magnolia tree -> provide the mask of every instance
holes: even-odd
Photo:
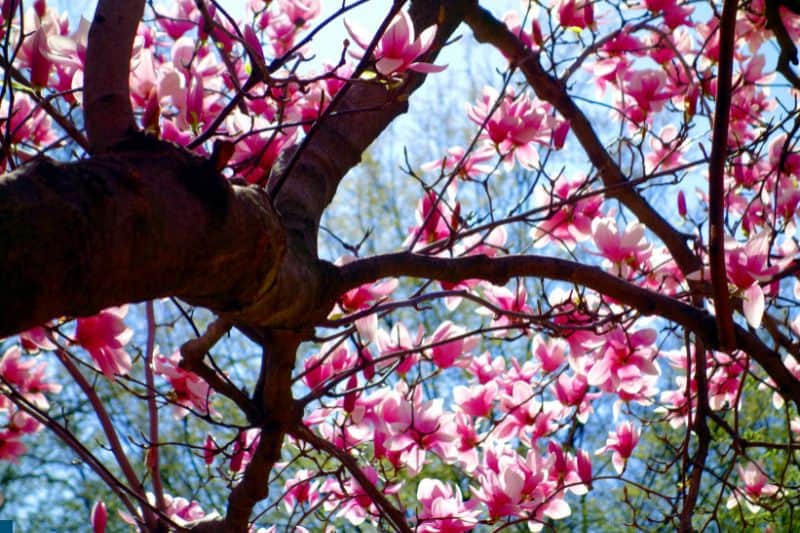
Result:
[[[799,198],[797,37],[800,19],[778,0],[522,1],[505,13],[475,0],[347,1],[252,0],[234,8],[212,0],[147,3],[143,0],[100,0],[91,22],[67,17],[42,1],[4,0],[2,10],[0,261],[0,457],[9,473],[28,463],[87,499],[84,508],[56,514],[95,530],[246,531],[365,529],[432,532],[559,529],[720,529],[757,525],[792,531],[800,481],[800,326],[796,214]],[[355,188],[349,184],[371,143],[410,107],[437,155],[408,151]],[[22,498],[6,491],[6,512],[55,513],[58,491],[40,488]],[[373,230],[357,235],[358,198],[391,183],[399,193],[368,221]],[[438,77],[449,80],[446,98],[461,107],[444,117],[444,102],[414,111],[413,103]],[[460,123],[456,143],[438,132]],[[314,54],[324,48],[335,58],[327,62]]]

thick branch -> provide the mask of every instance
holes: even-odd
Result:
[[[224,314],[236,315],[267,293],[286,254],[282,228],[265,192],[256,189],[229,186],[204,160],[185,154],[181,149],[147,139],[138,139],[143,145],[71,164],[59,164],[41,160],[0,178],[0,304],[0,338],[57,317],[89,315],[109,306],[173,295]]]
[[[525,46],[516,35],[490,13],[473,1],[464,21],[469,25],[478,41],[492,44],[506,56],[512,64],[518,67],[538,97],[552,105],[570,124],[571,128],[608,190],[607,195],[618,200],[635,214],[639,220],[658,236],[667,247],[684,274],[700,269],[700,261],[688,246],[683,235],[678,231],[628,183],[628,179],[604,147],[587,117],[569,95],[564,84],[546,72],[540,63],[538,54]]]
[[[283,183],[275,202],[289,229],[301,234],[308,250],[316,256],[317,234],[321,215],[333,198],[339,183],[348,171],[360,162],[362,153],[392,121],[407,110],[409,97],[423,82],[426,76],[408,71],[408,78],[401,88],[388,91],[387,85],[360,83],[346,85],[341,91],[346,91],[345,95],[332,101],[328,116],[313,128],[307,141],[303,142],[297,157],[287,152],[283,165],[276,166],[271,178],[271,183]],[[448,0],[418,0],[412,3],[410,14],[418,32],[434,23],[438,25],[436,39],[425,61],[432,61],[445,41],[450,37],[463,18],[462,1]]]
[[[510,279],[516,277],[536,277],[562,281],[584,286],[607,296],[646,315],[656,315],[680,325],[700,338],[709,349],[719,349],[720,345],[715,326],[715,318],[707,312],[672,298],[640,287],[595,267],[562,259],[532,255],[526,255],[492,258],[483,255],[460,258],[440,258],[403,252],[364,259],[340,267],[340,284],[336,291],[341,293],[369,282],[386,277],[407,276],[455,283],[467,279],[483,279],[502,286]],[[756,360],[774,381],[781,394],[800,406],[800,383],[783,365],[779,355],[768,347],[756,336],[739,326],[735,326],[736,345]]]
[[[99,0],[91,26],[87,44],[84,83],[84,108],[85,124],[92,152],[103,152],[125,138],[126,134],[136,127],[130,102],[129,87],[130,58],[138,24],[142,17],[145,0]]]
[[[724,226],[725,168],[728,152],[728,130],[730,114],[732,74],[736,20],[736,8],[737,0],[725,0],[720,23],[720,45],[716,101],[712,141],[712,148],[709,163],[709,259],[711,275],[712,291],[716,313],[718,333],[722,347],[728,352],[735,347],[732,311],[728,286],[725,262],[725,230]]]
[[[288,330],[280,331],[263,331],[264,345],[264,366],[257,390],[262,399],[261,408],[264,418],[261,427],[260,439],[251,461],[246,468],[243,479],[230,493],[226,515],[224,519],[224,531],[246,531],[249,519],[254,506],[268,495],[270,473],[275,464],[279,460],[285,434],[300,416],[295,412],[291,389],[291,376],[297,349],[303,337],[299,334]]]

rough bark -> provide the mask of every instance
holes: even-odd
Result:
[[[130,57],[138,25],[142,17],[145,4],[144,0],[99,1],[91,26],[87,45],[83,104],[86,130],[92,152],[102,152],[108,150],[129,132],[136,128],[129,93]]]
[[[236,324],[289,328],[303,327],[323,317],[336,297],[330,291],[333,268],[315,257],[319,220],[345,174],[360,161],[361,154],[396,117],[406,111],[408,96],[422,84],[424,76],[412,73],[400,88],[389,91],[385,85],[354,84],[336,104],[335,110],[302,145],[284,155],[284,163],[275,168],[274,177],[287,173],[273,210],[264,191],[227,185],[209,163],[176,147],[134,134],[113,117],[127,112],[117,97],[105,97],[127,89],[115,67],[98,67],[90,78],[87,65],[87,122],[109,120],[108,127],[89,128],[91,143],[116,139],[114,146],[104,142],[101,155],[70,164],[41,161],[0,178],[0,251],[6,259],[0,266],[0,336],[11,334],[60,316],[87,316],[109,306],[171,295],[208,308]],[[461,1],[414,2],[411,13],[418,29],[438,22],[437,41],[427,59],[431,61],[461,21]],[[124,48],[132,29],[127,18],[101,14],[114,2],[100,2],[89,42],[99,58],[112,43]],[[109,32],[109,21],[116,21],[117,33]],[[124,3],[135,12],[139,0]]]
[[[172,295],[210,308],[222,314],[240,312],[269,289],[285,254],[284,232],[265,192],[258,189],[230,186],[203,161],[175,147],[142,139],[112,153],[73,163],[63,164],[42,160],[0,177],[0,295],[0,337],[43,323],[55,317],[91,315],[104,307]]]

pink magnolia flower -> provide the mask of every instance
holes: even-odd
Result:
[[[373,439],[376,459],[385,457],[394,465],[400,467],[399,454],[390,454],[382,447],[386,436],[373,430],[369,420],[363,418],[365,409],[363,405],[359,403],[360,397],[356,400],[350,420],[337,415],[333,423],[329,422],[318,423],[319,433],[327,440],[340,449],[347,450]],[[306,419],[311,420],[322,415],[316,412]],[[356,419],[360,420],[359,424],[354,423]]]
[[[105,533],[107,521],[107,511],[104,502],[97,500],[91,510],[90,520],[92,525],[92,529],[93,533]]]
[[[686,218],[688,213],[686,199],[685,194],[683,190],[679,190],[677,196],[676,200],[678,213],[682,218]]]
[[[391,77],[409,70],[424,73],[431,73],[443,71],[447,66],[440,66],[415,60],[426,53],[433,43],[437,28],[433,25],[422,31],[417,38],[413,40],[413,24],[407,12],[401,11],[394,18],[379,41],[372,54],[376,61],[375,68],[382,76]],[[352,25],[345,21],[346,28],[351,38],[364,50],[368,48],[371,41],[370,34]],[[363,57],[363,52],[351,54],[357,58]]]
[[[214,512],[207,514],[203,510],[197,501],[190,501],[182,497],[174,497],[168,494],[164,494],[164,500],[165,506],[164,513],[178,526],[185,527],[190,523],[203,518],[212,518],[218,516],[218,513]],[[140,525],[141,519],[132,516],[126,512],[119,511],[119,514],[123,521],[131,525],[136,526]],[[156,503],[154,494],[148,492],[146,496],[148,503],[155,508]],[[139,516],[141,516],[141,511],[138,512]]]
[[[624,94],[632,98],[632,103],[628,98],[622,106],[625,115],[637,124],[642,123],[655,112],[661,111],[669,99],[673,96],[674,92],[668,85],[666,74],[663,70],[644,69],[642,70],[630,70],[625,77]]]
[[[773,406],[777,409],[781,409],[784,404],[784,398],[776,389],[774,382],[770,378],[766,383],[759,385],[759,390],[761,390],[768,387],[774,390],[772,398]],[[783,364],[786,368],[796,379],[800,379],[800,363],[791,355],[787,354],[783,360]],[[800,324],[800,316],[795,321]],[[794,326],[792,329],[796,329]]]
[[[169,382],[173,389],[167,397],[177,405],[173,405],[173,418],[178,419],[185,417],[193,409],[203,415],[217,414],[215,410],[209,406],[209,400],[213,392],[207,382],[194,373],[183,369],[179,366],[182,356],[178,350],[168,357],[159,353],[156,347],[152,365],[154,373],[163,377]]]
[[[479,461],[478,447],[484,437],[478,434],[475,424],[476,420],[474,417],[462,412],[458,412],[455,417],[455,433],[456,437],[447,451],[445,458],[448,463],[459,463],[468,474],[474,472],[478,465]]]
[[[374,304],[387,299],[398,286],[400,282],[395,278],[389,278],[366,284],[346,292],[339,299],[339,304],[342,310],[346,312],[353,312],[370,308]],[[355,257],[346,255],[339,258],[335,263],[338,266],[347,264],[356,260]]]
[[[536,335],[531,344],[531,353],[539,360],[542,371],[546,373],[552,372],[559,368],[566,360],[566,353],[568,349],[568,344],[564,339],[556,338],[548,338],[546,339],[539,335]]]
[[[589,387],[585,376],[578,373],[572,374],[562,373],[553,385],[553,391],[556,398],[564,407],[577,407],[576,417],[579,422],[586,423],[589,416],[593,411],[591,402],[595,399],[600,397],[601,393],[598,392],[588,393]]]
[[[298,32],[302,27],[297,25],[291,18],[284,13],[279,12],[275,15],[269,17],[267,26],[264,28],[268,37],[267,41],[271,45],[272,53],[276,56],[281,56],[287,53],[293,48]]]
[[[639,440],[640,434],[640,430],[632,425],[631,423],[626,421],[621,423],[614,431],[610,432],[605,446],[597,450],[594,454],[599,455],[611,451],[613,452],[612,459],[612,463],[618,474],[622,474],[625,468],[626,464]]]
[[[7,100],[0,101],[0,133],[9,137],[11,143],[17,145],[21,144],[36,147],[44,147],[58,140],[58,132],[52,126],[50,117],[25,93],[15,95],[14,107],[10,110]],[[20,153],[20,157],[24,157],[24,153]]]
[[[584,241],[591,236],[592,221],[601,215],[600,209],[603,202],[603,196],[599,194],[590,196],[577,200],[573,197],[590,192],[584,188],[586,180],[581,178],[570,180],[563,174],[557,178],[550,192],[540,187],[534,192],[536,205],[545,206],[550,206],[550,215],[536,226],[530,233],[536,247],[542,247],[553,241],[559,242],[572,249],[576,243]]]
[[[749,359],[742,351],[734,351],[731,355],[720,352],[709,352],[707,359],[707,363],[709,406],[716,411],[726,407],[734,407],[736,400],[740,395],[740,389],[742,385],[742,379],[747,372]]]
[[[420,387],[412,393],[411,401],[397,394],[387,395],[383,402],[376,408],[376,414],[382,421],[388,437],[385,443],[386,449],[393,452],[401,452],[401,460],[411,473],[418,473],[425,463],[426,451],[432,451],[442,457],[446,456],[449,447],[456,437],[455,433],[454,414],[445,413],[443,407],[443,399],[439,398],[428,401],[423,401]]]
[[[645,157],[645,171],[649,172],[669,170],[686,163],[682,156],[683,150],[683,139],[679,138],[677,129],[672,125],[668,125],[661,130],[658,136],[651,136],[649,142],[650,146],[650,150]]]
[[[8,461],[16,463],[20,457],[24,454],[27,449],[26,445],[19,440],[23,433],[16,431],[5,431],[0,431],[0,460]]]
[[[427,171],[457,171],[457,176],[463,180],[470,180],[492,172],[493,167],[484,163],[492,160],[496,154],[495,151],[488,147],[482,147],[468,153],[463,147],[457,146],[447,148],[447,155],[442,159],[426,163],[421,166],[422,170]]]
[[[482,465],[478,469],[477,480],[481,485],[472,488],[473,497],[487,506],[490,518],[495,519],[509,516],[530,518],[529,527],[535,531],[541,529],[542,521],[547,518],[555,520],[564,518],[572,514],[569,505],[563,500],[563,492],[559,492],[557,485],[549,479],[545,462],[534,449],[530,449],[524,458],[508,446],[497,449],[491,448],[485,451]]]
[[[691,25],[690,17],[694,9],[693,7],[684,5],[679,5],[677,0],[644,0],[644,6],[649,10],[653,12],[659,12],[663,15],[665,24],[672,30],[682,25]]]
[[[165,507],[165,512],[178,526],[183,526],[207,516],[197,501],[190,501],[182,497],[173,497],[168,494],[164,494]],[[151,495],[148,493],[148,501]]]
[[[770,235],[769,231],[763,231],[750,237],[744,245],[729,240],[726,244],[726,266],[728,279],[741,293],[743,297],[743,309],[745,317],[750,325],[756,328],[760,326],[765,307],[764,292],[759,282],[768,281],[781,269],[782,261],[768,266],[769,259]]]
[[[547,463],[548,477],[554,482],[558,488],[563,488],[577,495],[586,494],[591,486],[592,474],[591,460],[585,451],[580,450],[577,458],[566,452],[555,441],[548,441],[548,448],[549,455]]]
[[[591,458],[588,452],[582,449],[577,451],[576,463],[578,475],[582,482],[588,489],[592,489],[592,478],[593,480]]]
[[[483,283],[483,296],[488,303],[501,310],[518,315],[523,315],[533,313],[527,302],[527,293],[523,284],[518,284],[514,293],[505,287],[497,286],[490,283]],[[503,314],[498,314],[496,311],[482,307],[477,310],[478,314],[493,316],[490,327],[495,328],[505,328],[492,333],[497,336],[512,335],[518,334],[518,328],[522,327],[521,331],[527,334],[527,329],[523,327],[525,318]]]
[[[511,393],[503,394],[500,399],[500,410],[507,414],[495,428],[494,433],[497,439],[503,441],[513,438],[517,438],[523,443],[530,446],[538,439],[552,434],[557,428],[556,419],[561,409],[557,402],[542,402],[538,400],[539,395],[535,394],[530,380],[520,380],[513,383]]]
[[[628,224],[624,231],[618,230],[616,223],[612,218],[597,218],[592,223],[592,232],[595,243],[601,254],[617,268],[619,275],[627,277],[636,271],[641,270],[645,262],[650,256],[653,247],[646,241],[644,234],[645,228],[641,223],[635,222]]]
[[[280,12],[288,18],[295,26],[304,27],[311,21],[319,15],[321,9],[320,0],[278,0],[277,5]]]
[[[325,343],[318,352],[307,358],[304,362],[304,368],[305,372],[303,378],[304,383],[312,390],[321,386],[330,378],[340,373],[353,367],[358,362],[358,354],[350,349],[348,345],[344,343]]]
[[[204,463],[208,466],[213,464],[215,456],[220,452],[219,448],[213,437],[208,433],[205,443],[204,441],[203,452]]]
[[[506,362],[504,358],[500,356],[492,357],[488,351],[480,355],[470,358],[464,369],[477,379],[479,383],[484,384],[491,382],[503,373],[506,368]]]
[[[467,108],[469,119],[485,129],[482,137],[490,140],[504,160],[507,169],[513,168],[515,159],[525,168],[535,168],[539,164],[538,150],[535,143],[546,146],[550,144],[554,129],[562,122],[553,117],[549,104],[536,99],[531,99],[526,93],[516,97],[510,90],[501,96],[494,88],[485,87],[477,104]]]
[[[209,122],[221,111],[222,103],[219,94],[222,87],[220,66],[214,61],[213,56],[207,47],[197,48],[196,42],[188,37],[183,37],[174,43],[171,50],[172,64],[162,64],[160,75],[161,81],[158,87],[162,108],[169,102],[177,113],[174,117],[176,125],[183,130],[189,129],[196,131]]]
[[[297,133],[296,128],[279,127],[261,116],[252,117],[237,111],[230,114],[226,120],[226,131],[231,135],[236,137],[236,141],[234,153],[229,163],[232,168],[243,176],[250,184],[263,184],[266,180],[279,155],[285,149],[293,144]]]
[[[177,2],[165,4],[164,9],[160,10],[165,16],[157,18],[157,24],[168,34],[170,38],[177,40],[190,30],[197,26],[202,17],[200,12],[193,0],[178,0]]]
[[[36,361],[32,359],[24,360],[20,359],[22,354],[19,346],[13,345],[8,348],[0,359],[0,376],[6,382],[19,388],[23,388],[29,373]]]
[[[65,60],[59,54],[60,48],[54,45],[56,41],[62,38],[62,33],[66,33],[67,25],[66,14],[60,19],[50,8],[39,14],[36,10],[27,9],[24,18],[24,24],[26,35],[18,51],[17,60],[22,68],[30,69],[30,82],[35,87],[46,87],[50,85],[50,74],[56,60]]]
[[[94,316],[78,319],[75,336],[75,341],[88,351],[97,366],[107,379],[113,381],[116,375],[125,375],[131,370],[131,360],[124,347],[133,336],[133,330],[127,327],[123,320],[129,310],[127,306],[108,308]]]
[[[321,495],[319,489],[319,482],[311,480],[315,474],[311,470],[305,469],[299,469],[292,477],[285,482],[284,486],[283,503],[287,512],[291,513],[296,508],[300,506],[307,505],[313,508],[321,499]]]
[[[450,367],[459,359],[476,346],[479,342],[479,338],[472,336],[465,336],[466,331],[463,327],[455,325],[450,321],[444,321],[436,330],[431,337],[425,339],[425,343],[433,346],[424,352],[439,368],[445,369]],[[446,342],[452,338],[452,341]]]
[[[332,511],[338,508],[337,516],[343,517],[356,526],[361,524],[369,517],[371,521],[381,515],[373,502],[373,498],[369,496],[358,481],[352,477],[343,482],[330,478],[323,485],[321,492],[330,494],[324,505],[325,510]],[[379,479],[377,471],[370,465],[361,469],[367,480],[374,485],[379,485]],[[401,488],[401,483],[384,485],[379,489],[386,495],[396,494]]]
[[[11,433],[26,434],[32,434],[37,432],[42,428],[42,424],[36,419],[34,417],[14,406],[10,406],[8,409],[8,419],[7,428]]]
[[[461,385],[456,386],[453,390],[453,399],[457,408],[462,412],[473,417],[487,417],[491,414],[498,391],[498,386],[496,382],[492,381],[484,385],[482,384],[475,384],[468,387]]]
[[[391,333],[379,328],[376,337],[376,344],[381,358],[386,360],[376,365],[380,368],[384,367],[389,364],[393,364],[399,359],[401,359],[395,370],[398,374],[403,375],[409,371],[419,359],[419,353],[414,350],[419,347],[422,342],[424,331],[422,325],[418,328],[416,337],[413,340],[408,330],[402,322],[396,322],[392,328]]]
[[[311,84],[304,93],[300,93],[300,97],[295,106],[295,110],[299,113],[303,130],[307,133],[311,128],[315,120],[323,113],[339,90],[352,75],[353,65],[347,64],[336,67],[325,64],[323,78]],[[254,100],[254,103],[266,101],[260,100]]]
[[[687,387],[687,378],[684,376],[679,376],[675,378],[676,388],[672,390],[665,390],[660,393],[660,401],[661,405],[655,409],[656,412],[665,414],[665,418],[673,429],[679,428],[687,424],[689,419],[689,415],[694,412],[694,406],[687,399],[686,393]],[[688,383],[693,399],[697,390],[696,381],[693,379]]]
[[[249,464],[255,452],[260,440],[260,429],[256,428],[252,428],[245,431],[240,431],[233,446],[233,452],[231,456],[230,469],[233,472],[240,472]]]
[[[20,343],[25,350],[30,353],[36,353],[41,349],[46,351],[55,350],[56,346],[49,337],[47,329],[43,327],[35,327],[20,334]]]
[[[417,490],[417,499],[422,506],[422,510],[418,514],[418,525],[416,529],[419,533],[462,533],[470,530],[477,525],[477,519],[480,513],[470,502],[464,503],[460,489],[456,486],[454,491],[450,485],[431,478],[425,478],[419,484]]]
[[[589,27],[593,27],[594,23],[594,14],[592,2],[585,0],[560,0],[558,4],[558,10],[557,10],[559,22],[562,27],[575,28],[579,30]]]
[[[493,228],[487,233],[480,234],[476,233],[468,236],[460,240],[460,244],[454,248],[455,255],[484,255],[488,257],[494,257],[505,252],[505,246],[508,235],[503,225]],[[479,285],[479,280],[472,279],[460,281],[455,285],[467,288],[471,288]],[[443,283],[442,288],[448,286]]]
[[[409,229],[409,235],[404,243],[405,247],[415,241],[415,248],[422,247],[431,243],[446,239],[455,233],[459,226],[459,218],[460,204],[453,199],[451,194],[446,193],[442,198],[435,191],[430,190],[418,202],[415,214],[416,225]]]
[[[760,464],[750,462],[744,469],[741,465],[737,466],[740,478],[744,484],[743,488],[735,488],[728,500],[726,505],[730,510],[740,504],[740,498],[744,500],[745,505],[751,513],[756,513],[762,509],[757,503],[763,499],[775,497],[779,493],[779,488],[777,485],[770,483]]]
[[[598,386],[602,391],[632,394],[649,389],[646,376],[657,376],[660,372],[654,361],[657,352],[654,346],[657,335],[656,331],[652,329],[642,329],[631,333],[627,332],[620,327],[616,327],[598,339],[598,350],[595,361],[587,375],[587,381],[589,385]]]
[[[58,394],[62,389],[62,385],[48,380],[46,373],[46,363],[42,362],[30,368],[23,384],[18,391],[30,402],[40,409],[45,410],[49,409],[49,403],[45,395],[47,393]]]

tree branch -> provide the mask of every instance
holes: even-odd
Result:
[[[255,392],[260,395],[262,402],[260,406],[263,417],[259,442],[241,481],[230,493],[224,523],[224,531],[246,531],[250,515],[255,505],[269,495],[269,474],[280,456],[285,434],[300,416],[295,410],[291,390],[291,373],[294,366],[296,351],[304,336],[292,331],[280,331],[271,330],[260,332],[264,342],[264,359],[260,383]]]
[[[708,312],[675,299],[643,288],[610,274],[599,268],[562,259],[533,255],[525,255],[491,258],[482,255],[459,258],[445,258],[417,255],[405,252],[377,256],[352,262],[339,268],[339,278],[336,292],[341,293],[367,283],[386,277],[407,276],[455,283],[467,279],[483,279],[502,286],[513,277],[536,277],[573,283],[592,289],[636,310],[644,315],[656,315],[671,321],[694,333],[711,349],[720,349],[715,318]],[[774,381],[780,393],[800,407],[800,383],[784,366],[779,355],[767,347],[757,336],[734,324],[737,347],[752,356]]]
[[[144,10],[145,0],[99,0],[89,32],[86,54],[83,103],[86,129],[91,151],[95,153],[105,151],[125,138],[127,134],[136,128],[130,101],[129,86],[130,62],[134,38]]]
[[[591,123],[569,95],[564,85],[557,79],[546,72],[539,61],[539,55],[524,45],[519,38],[489,12],[478,5],[478,1],[472,0],[464,20],[471,29],[479,42],[490,43],[503,53],[522,72],[538,98],[551,104],[570,124],[571,128],[608,190],[607,195],[618,200],[635,214],[639,220],[658,236],[667,247],[684,274],[699,270],[701,266],[700,261],[687,244],[684,235],[678,231],[629,184],[626,176],[604,148]]]
[[[728,151],[728,130],[730,114],[732,77],[737,0],[725,0],[720,21],[720,46],[715,110],[712,140],[712,148],[709,163],[709,257],[712,292],[717,320],[717,326],[721,347],[727,352],[735,348],[734,326],[725,262],[725,228],[724,224],[725,176],[725,167]]]
[[[330,442],[319,437],[304,425],[298,424],[291,432],[292,436],[309,444],[315,448],[325,452],[339,460],[356,480],[382,514],[390,521],[397,531],[406,532],[411,532],[403,513],[388,501],[384,494],[368,479],[359,466],[355,458],[345,451],[338,448]]]
[[[155,342],[156,325],[154,305],[152,301],[146,302],[147,336],[145,351],[145,380],[147,388],[148,434],[149,446],[147,450],[147,458],[145,462],[151,476],[156,507],[162,511],[166,508],[160,467],[159,430],[158,408],[156,402],[156,395],[153,365],[156,347]]]
[[[345,94],[331,103],[327,116],[309,135],[309,139],[299,146],[297,156],[291,150],[286,152],[281,162],[273,170],[270,179],[272,185],[283,183],[275,199],[275,203],[289,230],[300,234],[308,251],[316,256],[319,221],[324,210],[333,198],[339,183],[350,169],[360,162],[362,153],[394,119],[407,111],[409,96],[426,80],[424,75],[408,71],[408,77],[401,88],[389,90],[386,85],[361,83],[346,86],[341,89]],[[432,61],[440,49],[463,19],[463,1],[449,0],[417,0],[411,3],[410,15],[418,32],[433,24],[438,24],[436,38],[424,61]]]
[[[38,325],[54,317],[91,315],[108,306],[172,295],[240,319],[248,306],[268,293],[281,267],[286,248],[281,224],[264,191],[247,187],[232,187],[204,161],[171,145],[144,138],[139,146],[135,144],[124,151],[66,165],[40,160],[0,177],[0,320],[0,337]]]

